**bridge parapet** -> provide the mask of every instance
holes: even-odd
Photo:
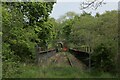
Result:
[[[41,50],[41,47],[36,47],[36,61],[35,59],[36,64],[41,65],[41,66],[47,63],[47,59],[53,56],[54,54],[55,56],[56,50],[57,49],[52,49],[44,51]]]
[[[70,48],[69,51],[72,55],[73,55],[78,59],[80,60],[88,66],[89,66],[90,56],[91,54],[86,52],[75,49]]]

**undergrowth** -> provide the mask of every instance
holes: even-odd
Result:
[[[8,77],[13,78],[114,78],[114,76],[108,73],[102,72],[96,72],[98,71],[94,72],[94,71],[89,72],[89,70],[84,71],[78,68],[67,66],[61,65],[63,66],[59,65],[45,66],[38,66],[31,64],[21,64],[17,72],[19,73],[12,74],[12,75]]]

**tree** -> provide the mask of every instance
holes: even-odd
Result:
[[[102,43],[94,49],[94,53],[92,54],[92,58],[91,58],[93,62],[92,61],[92,66],[95,66],[92,68],[99,70],[99,71],[103,71],[107,72],[114,71],[115,66],[113,65],[115,65],[112,59],[113,54],[111,53],[111,49],[110,48],[106,48],[108,47],[104,45],[106,44],[102,44]]]
[[[78,16],[78,14],[74,12],[70,11],[66,13],[60,17],[57,21],[61,23],[67,20],[68,19],[72,19],[76,16]]]
[[[105,4],[104,1],[105,0],[87,0],[83,2],[80,4],[80,6],[82,10],[89,8],[96,9],[103,4]]]
[[[118,36],[117,38],[118,34],[117,29],[118,29],[117,24],[118,26],[118,16],[117,11],[113,10],[114,11],[106,11],[105,13],[101,14],[96,14],[96,16],[92,16],[90,13],[86,13],[86,12],[82,14],[71,19],[66,19],[61,23],[60,24],[62,28],[62,39],[66,39],[67,42],[70,48],[76,48],[80,50],[84,50],[90,52],[92,54],[93,62],[95,59],[94,67],[99,70],[100,69],[104,71],[113,72],[115,71],[115,66],[117,66],[113,64],[116,63],[117,52]],[[101,63],[102,67],[100,66],[99,66],[98,62],[99,62],[102,61]],[[82,48],[90,48],[90,50],[89,51]],[[113,67],[114,69],[112,69]]]
[[[43,3],[41,2],[16,2],[18,3],[12,2],[3,2],[2,11],[2,24],[3,40],[2,45],[3,43],[3,51],[2,49],[3,57],[3,67],[4,65],[3,73],[4,71],[3,76],[6,77],[10,77],[15,74],[18,73],[19,63],[21,62],[25,62],[30,63],[34,61],[35,55],[35,45],[39,44],[44,47],[46,43],[46,41],[50,38],[51,34],[52,25],[48,21],[48,17],[52,10],[54,2]]]
[[[8,6],[9,6],[8,8],[11,12],[14,8],[15,9],[22,13],[24,22],[23,21],[24,25],[24,29],[26,27],[32,26],[36,29],[34,29],[36,34],[38,34],[39,40],[37,38],[36,42],[39,43],[41,44],[39,45],[45,45],[46,40],[45,42],[45,40],[47,36],[47,34],[43,32],[47,32],[45,30],[47,29],[48,32],[49,28],[47,26],[45,29],[44,25],[46,25],[47,19],[52,10],[53,6],[53,4],[56,2],[49,2],[45,3],[39,2],[20,2],[16,3],[12,2],[11,3],[5,2],[7,3],[3,3]],[[44,36],[41,36],[42,33]]]

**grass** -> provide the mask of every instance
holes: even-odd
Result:
[[[60,64],[58,63],[49,64],[49,66],[38,66],[34,64],[29,64],[31,63],[27,64],[19,63],[18,64],[19,67],[16,67],[17,64],[16,64],[12,66],[10,62],[10,66],[4,65],[5,70],[6,71],[2,73],[6,74],[4,76],[4,78],[112,78],[116,77],[114,76],[109,73],[94,71],[89,72],[89,70],[84,70],[81,68],[76,67],[72,67],[68,65],[65,65],[65,63],[61,63],[66,60],[62,60]],[[60,54],[64,54],[66,53],[62,53]],[[58,58],[57,56],[56,58]],[[63,59],[62,57],[61,59]]]
[[[99,72],[98,74],[98,72],[94,73],[95,72],[89,73],[91,72],[81,70],[78,68],[71,67],[69,66],[65,66],[55,65],[44,67],[46,66],[40,66],[30,65],[30,64],[25,66],[21,65],[20,68],[20,72],[13,75],[14,78],[92,78],[96,77],[105,78],[109,78],[113,77],[111,78],[115,77],[113,76],[108,73]]]

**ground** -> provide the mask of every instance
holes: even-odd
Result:
[[[47,63],[41,66],[40,65],[32,64],[21,65],[20,70],[21,71],[18,71],[15,75],[14,73],[13,77],[18,78],[92,78],[97,77],[108,78],[112,77],[113,78],[113,76],[112,76],[108,73],[100,72],[89,72],[89,69],[87,68],[86,67],[82,62],[78,60],[73,56],[70,54],[66,52],[60,52],[56,54],[52,57],[47,60]],[[70,59],[73,66],[70,65],[68,60],[67,57]]]

